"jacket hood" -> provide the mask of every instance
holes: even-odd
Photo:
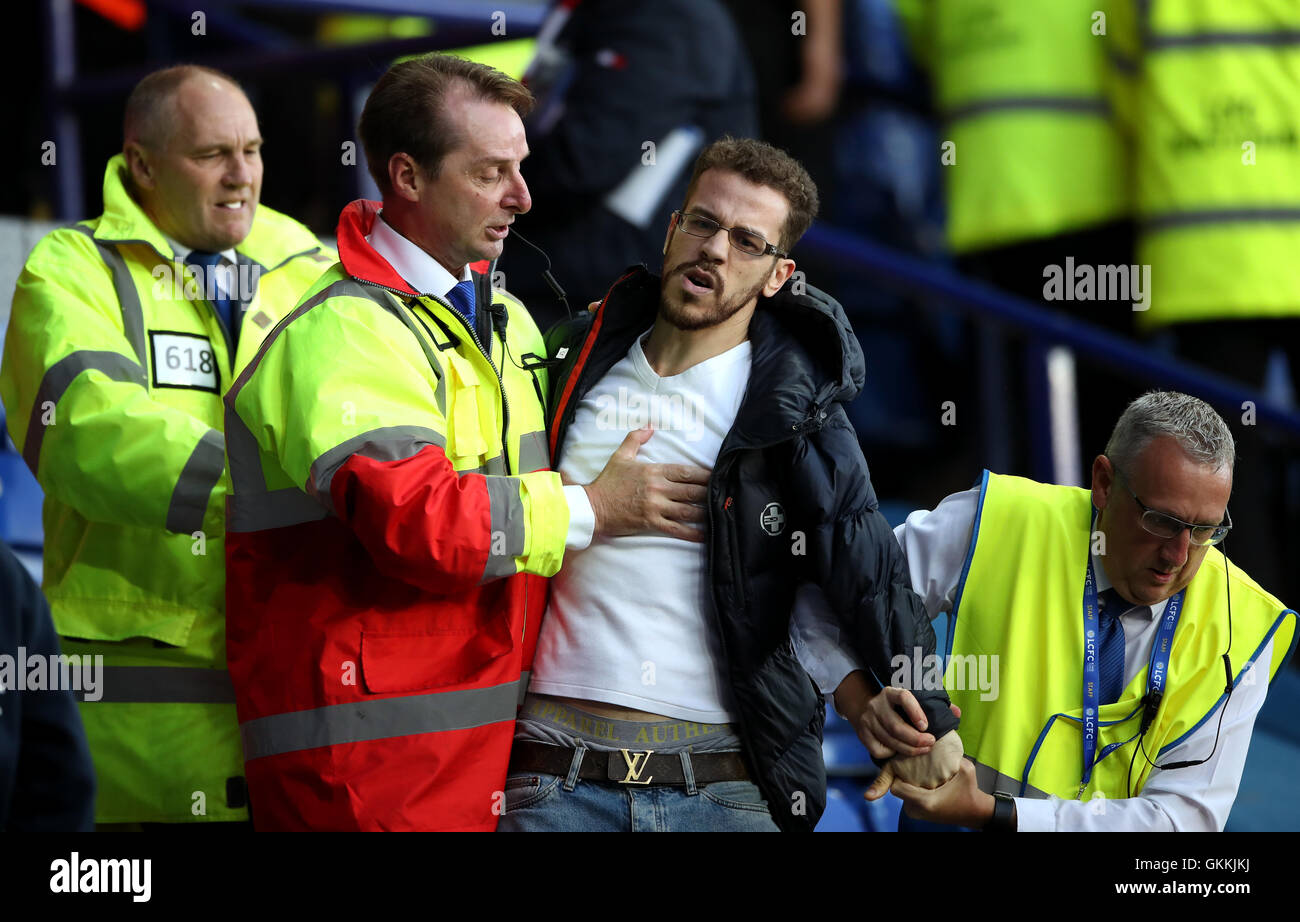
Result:
[[[799,294],[795,294],[796,281],[793,277],[772,298],[760,299],[755,315],[756,322],[761,315],[781,325],[780,334],[795,343],[805,353],[815,384],[815,402],[820,405],[832,402],[846,403],[857,397],[865,384],[865,359],[858,340],[840,303],[834,298],[814,286],[802,282]],[[755,335],[754,322],[751,322],[751,338]],[[759,321],[761,334],[766,323]]]

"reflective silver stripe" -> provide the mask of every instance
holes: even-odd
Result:
[[[233,494],[258,494],[267,492],[267,485],[261,464],[259,447],[251,431],[233,409],[233,402],[228,402],[225,411],[225,433]]]
[[[978,787],[986,793],[1002,792],[1017,797],[1022,796],[1038,799],[1047,799],[1049,795],[1045,792],[1030,785],[1026,785],[1024,795],[1021,794],[1021,784],[1020,780],[1001,773],[991,767],[972,759],[974,763]]]
[[[229,673],[225,670],[177,667],[113,666],[103,668],[99,690],[103,697],[87,703],[235,703],[235,696]],[[77,700],[84,700],[86,694],[82,691],[76,693]]]
[[[485,688],[431,693],[333,705],[267,716],[243,723],[240,727],[245,759],[250,760],[325,746],[350,744],[388,738],[472,728],[515,719],[517,707],[518,681]]]
[[[114,381],[146,386],[146,376],[143,367],[118,352],[83,350],[69,354],[46,370],[39,386],[31,412],[22,454],[30,470],[36,475],[46,426],[44,425],[45,407],[56,405],[72,382],[83,372],[89,370],[99,371]]]
[[[531,432],[521,435],[519,443],[518,470],[521,474],[550,468],[550,464],[547,434],[544,430]]]
[[[1145,42],[1147,50],[1161,50],[1175,48],[1202,48],[1210,46],[1234,46],[1249,45],[1277,47],[1300,45],[1300,31],[1292,30],[1278,30],[1265,32],[1208,32],[1180,35],[1149,35]]]
[[[225,444],[222,434],[211,428],[200,440],[187,461],[176,483],[167,512],[166,529],[186,535],[201,529],[212,491],[220,479],[225,467]]]
[[[225,397],[225,427],[230,453],[232,492],[266,492],[267,486],[261,466],[259,449],[255,438],[235,410],[238,395],[259,366],[269,348],[289,324],[331,297],[348,296],[371,299],[371,293],[350,277],[331,284],[298,306],[264,338],[255,356],[237,377]]]
[[[329,514],[320,504],[300,490],[292,487],[264,493],[233,493],[228,497],[227,512],[227,532],[253,532],[290,526],[323,519]]]
[[[522,501],[519,495],[519,482],[516,478],[488,476],[486,480],[490,504],[491,532],[490,547],[481,583],[515,575],[517,571],[515,559],[524,553],[524,513]]]
[[[124,332],[142,367],[147,367],[145,348],[145,328],[143,311],[138,291],[125,260],[118,251],[114,244],[95,239],[92,229],[75,224],[72,228],[88,236],[96,245],[104,262],[110,269],[123,320]]]
[[[1044,111],[1074,114],[1105,115],[1110,114],[1110,106],[1105,99],[1097,97],[1074,97],[1027,96],[1023,97],[1003,97],[986,99],[955,107],[943,113],[944,119],[949,122],[997,111]]]
[[[506,468],[503,456],[498,455],[487,462],[474,468],[459,470],[455,471],[458,475],[471,474],[498,475],[502,475],[506,474]]]
[[[395,426],[380,428],[358,435],[323,453],[310,467],[307,489],[332,512],[334,512],[329,486],[335,473],[353,454],[381,461],[393,461],[411,457],[429,445],[445,448],[445,439],[440,433],[428,428],[416,426]]]
[[[1232,208],[1208,210],[1192,210],[1160,214],[1142,219],[1141,223],[1144,230],[1160,230],[1198,225],[1243,222],[1283,223],[1300,221],[1300,208],[1292,207],[1277,207],[1275,208]]]

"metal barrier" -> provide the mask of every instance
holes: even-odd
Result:
[[[1071,482],[1062,473],[1071,467],[1066,455],[1072,438],[1077,447],[1077,419],[1070,419],[1074,409],[1071,361],[1063,359],[1061,347],[1149,384],[1192,394],[1235,417],[1249,400],[1254,406],[1257,424],[1269,427],[1300,443],[1300,413],[1291,412],[1258,393],[1210,370],[1162,355],[1127,338],[1049,310],[919,258],[895,251],[848,231],[824,225],[814,225],[800,243],[801,250],[834,262],[838,272],[866,279],[911,297],[926,296],[935,304],[1023,334],[1029,341],[1028,355],[1042,388],[1028,392],[1033,477],[1048,482]]]

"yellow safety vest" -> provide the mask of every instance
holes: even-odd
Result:
[[[243,766],[232,690],[226,668],[224,604],[225,462],[222,395],[270,330],[335,258],[306,227],[260,204],[248,237],[234,249],[255,295],[244,314],[236,356],[231,356],[224,323],[192,282],[195,277],[123,185],[124,160],[120,154],[109,160],[104,179],[105,211],[99,218],[54,231],[38,242],[18,279],[0,375],[0,387],[11,435],[44,490],[44,586],[64,653],[103,658],[102,697],[80,704],[98,779],[97,823],[247,820],[242,789]]]
[[[952,701],[962,709],[961,731],[967,754],[975,760],[981,788],[1024,796],[1076,798],[1083,775],[1083,592],[1091,547],[1092,509],[1089,491],[985,472],[967,566],[953,606],[952,647],[945,680]],[[1225,699],[1221,654],[1228,648],[1236,684],[1272,639],[1272,658],[1266,665],[1271,682],[1295,643],[1296,615],[1237,568],[1231,567],[1232,631],[1229,646],[1223,554],[1211,547],[1188,587],[1172,647],[1163,703],[1142,744],[1153,762],[1214,716]],[[1114,703],[1100,706],[1097,753],[1138,733],[1149,670],[1144,666]],[[1082,796],[1129,797],[1129,766],[1136,740],[1099,759]],[[999,657],[997,698],[982,702],[980,689],[960,676],[970,668],[969,656]],[[1131,792],[1140,793],[1152,766],[1139,754],[1132,768]]]
[[[1300,316],[1300,82],[1300,4],[1244,0],[1151,0],[1138,24],[1141,63],[1136,76],[1136,189],[1139,230],[1137,262],[1151,266],[1151,308],[1137,315],[1139,325],[1147,329],[1191,321]]]
[[[1124,155],[1106,92],[1106,36],[1092,34],[1095,0],[990,3],[979,0],[936,0],[924,9],[896,0],[921,44],[920,51],[933,76],[936,103],[942,120],[940,157],[947,184],[948,236],[953,251],[961,253],[1049,236],[1119,219],[1131,211]]]

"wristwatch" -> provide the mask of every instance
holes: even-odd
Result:
[[[993,815],[983,828],[984,832],[1017,832],[1017,818],[1014,798],[1009,794],[998,792],[992,794],[995,800]]]

